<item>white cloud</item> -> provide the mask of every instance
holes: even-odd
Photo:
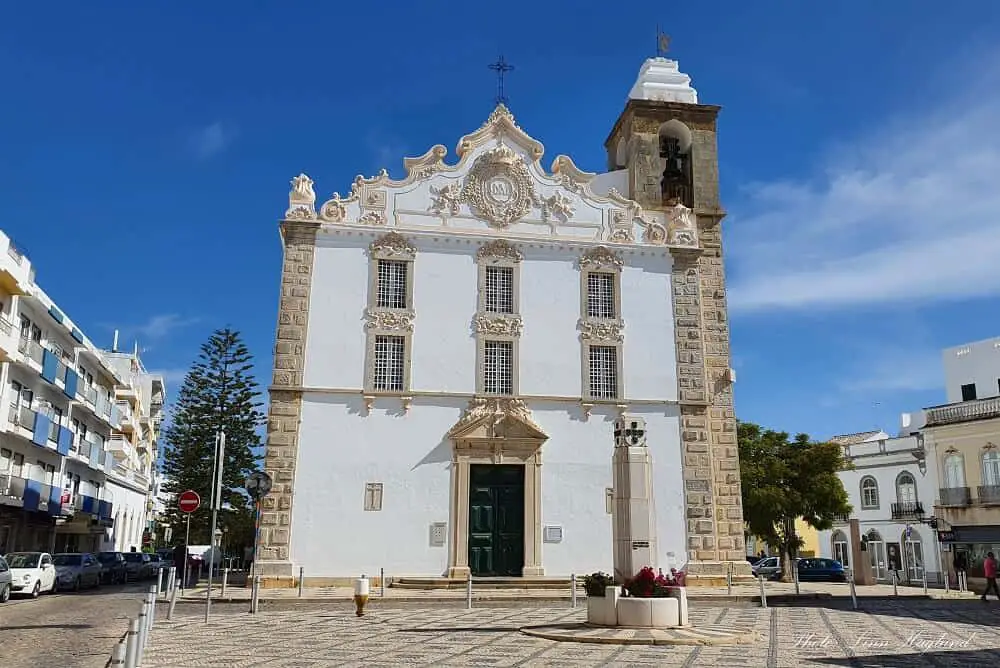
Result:
[[[218,154],[230,145],[235,138],[237,133],[219,121],[195,131],[189,139],[190,148],[196,157],[201,160],[205,160]]]
[[[729,299],[734,312],[848,307],[952,300],[1000,295],[1000,85],[1000,52],[976,59],[967,70],[977,73],[973,81],[926,82],[928,105],[909,117],[889,122],[850,146],[842,146],[822,165],[816,178],[752,184],[746,190],[748,201],[734,209],[733,220],[728,222],[727,239],[732,265]]]
[[[933,348],[918,348],[910,349],[895,347],[872,352],[858,358],[850,368],[845,379],[838,383],[838,389],[845,393],[861,393],[881,395],[896,392],[914,392],[940,389],[943,385],[943,370],[940,350]]]

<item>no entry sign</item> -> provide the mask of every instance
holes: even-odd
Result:
[[[200,497],[194,490],[188,490],[181,493],[178,497],[178,507],[181,511],[189,514],[195,512],[200,506]]]

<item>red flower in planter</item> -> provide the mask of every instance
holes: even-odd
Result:
[[[675,569],[671,569],[671,575],[666,575],[661,570],[658,574],[650,567],[643,567],[635,577],[625,582],[625,588],[628,595],[632,597],[669,597],[669,588],[683,586],[678,578],[678,573]]]

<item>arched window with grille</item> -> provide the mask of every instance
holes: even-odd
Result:
[[[1000,486],[1000,450],[992,449],[983,454],[982,461],[982,478],[984,486],[991,486],[995,487]]]
[[[965,480],[964,461],[961,455],[957,453],[953,453],[946,456],[944,462],[944,482],[946,488],[960,488],[965,487]]]
[[[837,530],[832,535],[831,539],[834,559],[838,561],[846,568],[850,568],[850,549],[848,539],[843,531]]]
[[[898,504],[915,504],[918,500],[917,495],[917,491],[915,479],[909,472],[905,472],[900,473],[896,480],[896,492]]]
[[[861,481],[860,487],[861,495],[862,509],[879,509],[879,497],[877,481],[871,476],[866,476]]]

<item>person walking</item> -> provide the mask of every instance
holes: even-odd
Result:
[[[187,588],[186,576],[187,552],[187,546],[182,543],[174,547],[173,558],[175,569],[175,582],[179,582],[181,590]]]
[[[984,562],[984,574],[986,581],[986,588],[982,597],[983,602],[987,600],[987,595],[992,591],[1000,601],[1000,588],[998,588],[997,578],[998,562],[993,552],[989,551]]]

